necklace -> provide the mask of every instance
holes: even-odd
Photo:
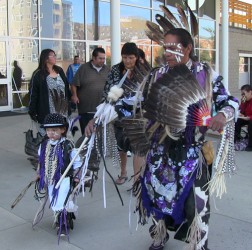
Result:
[[[53,182],[53,178],[55,174],[57,167],[58,160],[57,153],[58,145],[60,144],[52,145],[49,143],[48,142],[46,146],[45,159],[45,178],[48,185],[52,184]]]

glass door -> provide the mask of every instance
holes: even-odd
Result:
[[[0,40],[0,111],[3,111],[12,109],[11,101],[11,97],[10,93],[11,93],[10,89],[11,85],[11,75],[8,69],[9,68],[8,66],[7,45],[7,41],[3,40]]]
[[[243,85],[247,84],[252,86],[252,54],[246,54],[240,53],[239,56],[239,90]]]
[[[92,58],[92,54],[93,50],[97,47],[101,47],[104,48],[106,55],[106,59],[105,64],[111,67],[111,51],[110,44],[109,42],[99,41],[93,41],[91,42],[87,42],[86,45],[86,62],[90,61]]]

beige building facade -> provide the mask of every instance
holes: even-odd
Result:
[[[159,7],[160,4],[168,5],[172,12],[177,16],[176,3],[182,4],[182,0],[74,0],[0,0],[0,111],[10,111],[26,107],[28,103],[28,88],[32,73],[38,67],[38,59],[41,51],[46,48],[52,48],[57,54],[57,64],[66,70],[75,55],[79,55],[83,63],[89,60],[92,50],[97,46],[103,47],[106,52],[106,62],[109,66],[114,55],[111,46],[112,28],[110,16],[116,14],[111,12],[111,5],[115,1],[120,2],[119,16],[121,45],[129,41],[134,42],[145,51],[147,59],[153,66],[157,66],[159,59],[162,55],[162,48],[148,39],[145,33],[145,24],[147,20],[155,21],[155,14],[162,14]],[[232,94],[239,97],[239,87],[244,84],[252,84],[252,44],[251,40],[252,24],[251,18],[252,0],[229,0],[230,21],[229,36],[229,58],[223,58],[221,41],[222,37],[221,14],[221,6],[222,0],[188,0],[189,5],[197,16],[199,23],[199,36],[195,43],[195,51],[200,60],[207,61],[217,71],[222,73],[222,60],[227,60],[229,72],[229,88]],[[21,89],[17,89],[13,80],[14,60],[22,70],[22,84]]]

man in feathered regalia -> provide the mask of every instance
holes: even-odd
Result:
[[[191,23],[186,22],[185,15],[181,7],[177,6],[184,23],[180,24],[166,7],[161,6],[167,18],[157,15],[156,19],[162,28],[155,23],[147,22],[149,30],[146,35],[163,46],[167,65],[155,70],[152,74],[147,93],[144,99],[143,110],[143,117],[148,119],[146,129],[142,134],[147,134],[150,141],[150,146],[146,159],[146,167],[139,181],[134,190],[138,199],[136,211],[139,212],[139,223],[146,224],[148,216],[152,218],[153,224],[149,229],[153,242],[148,250],[162,250],[169,237],[168,230],[175,231],[175,238],[187,242],[190,249],[208,249],[208,227],[210,212],[209,195],[216,192],[219,197],[226,191],[225,187],[224,172],[232,173],[235,169],[233,140],[234,122],[239,101],[229,95],[222,82],[222,77],[217,75],[206,63],[201,63],[195,60],[193,38],[197,33],[197,20],[188,6]],[[210,142],[205,141],[205,134],[208,128],[220,132],[221,136],[220,144],[217,151],[214,166],[215,172],[211,180],[213,156],[213,148]],[[140,138],[137,143],[143,142]]]

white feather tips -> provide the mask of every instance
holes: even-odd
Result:
[[[111,88],[108,94],[108,100],[111,101],[115,102],[123,95],[124,91],[124,90],[116,85],[115,85],[112,87]]]

